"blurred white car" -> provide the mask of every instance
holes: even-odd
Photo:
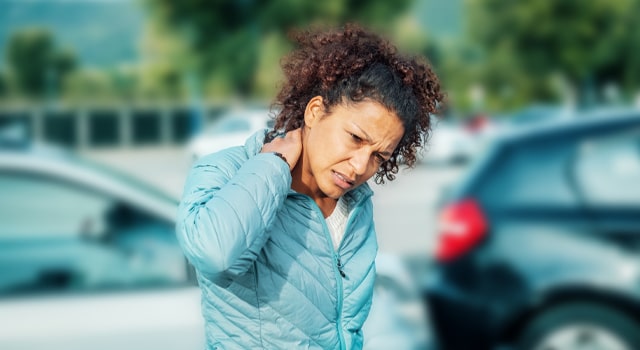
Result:
[[[199,349],[204,348],[203,321],[200,315],[200,292],[191,269],[184,258],[175,238],[174,227],[177,201],[141,183],[127,179],[108,170],[88,164],[66,153],[47,148],[39,149],[27,144],[0,143],[0,263],[0,349],[160,349],[164,350]]]
[[[222,115],[214,122],[203,129],[200,133],[196,135],[188,142],[187,149],[192,159],[196,159],[208,154],[233,146],[243,145],[250,136],[259,130],[272,127],[274,122],[268,108],[235,108],[226,112]]]
[[[466,129],[462,123],[458,123],[445,120],[441,120],[432,115],[432,132],[430,137],[427,141],[427,145],[423,160],[428,163],[441,164],[449,164],[464,163],[472,158],[477,149],[478,136]]]
[[[0,143],[0,248],[0,349],[25,350],[46,349],[57,350],[112,349],[159,350],[204,349],[204,325],[200,307],[200,293],[193,269],[188,265],[176,240],[174,230],[178,201],[144,184],[61,151],[44,148],[35,148],[28,144],[10,141]],[[410,333],[401,321],[405,314],[398,305],[407,305],[407,290],[413,290],[412,281],[397,258],[381,254],[377,260],[378,279],[371,314],[365,325],[368,339],[365,349],[386,349],[389,342],[408,345],[402,349],[420,348],[425,341],[421,337],[420,316],[413,316],[414,331]],[[412,307],[414,311],[423,309],[419,305]]]

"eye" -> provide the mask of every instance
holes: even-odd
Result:
[[[381,164],[385,162],[386,160],[382,155],[378,154],[376,154],[375,157],[377,163]]]
[[[352,133],[350,133],[350,135],[352,138],[354,142],[359,143],[363,141],[363,139],[357,135]]]

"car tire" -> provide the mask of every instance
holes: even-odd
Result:
[[[614,350],[640,350],[640,324],[622,312],[606,306],[592,303],[570,303],[551,308],[534,318],[524,329],[516,347],[517,350],[564,350],[600,348]],[[595,347],[596,344],[603,344],[602,347]]]

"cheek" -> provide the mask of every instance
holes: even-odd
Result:
[[[317,134],[309,139],[307,154],[308,153],[310,165],[315,171],[319,171],[322,169],[328,168],[339,162],[341,158],[340,154],[345,152],[340,151],[342,146],[335,136],[330,134]]]
[[[352,151],[349,146],[346,139],[338,137],[338,135],[335,135],[328,139],[327,139],[325,143],[321,145],[320,152],[323,153],[323,156],[327,161],[338,162],[345,160],[349,155]]]

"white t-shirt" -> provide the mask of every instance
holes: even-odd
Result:
[[[345,233],[346,226],[349,212],[349,206],[347,202],[344,197],[340,197],[333,212],[325,219],[333,241],[334,247],[337,250],[343,237]]]

